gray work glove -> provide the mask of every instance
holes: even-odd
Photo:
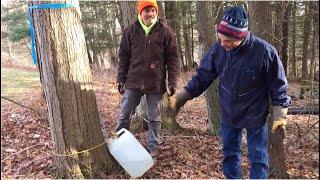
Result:
[[[190,93],[189,93],[183,88],[173,95],[169,97],[169,108],[170,110],[173,114],[175,116],[177,115],[180,109],[187,101],[192,99],[193,98]]]
[[[272,121],[272,125],[271,132],[273,133],[279,128],[283,128],[285,131],[285,127],[287,124],[287,119],[286,117],[288,110],[289,109],[281,106],[273,106],[272,109],[272,116],[271,116],[273,123]]]

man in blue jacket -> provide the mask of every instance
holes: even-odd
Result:
[[[268,178],[268,172],[269,168],[268,159],[268,129],[266,121],[270,102],[272,107],[272,117],[273,121],[272,132],[279,128],[284,128],[286,124],[286,116],[288,107],[291,102],[290,97],[287,96],[287,80],[285,76],[284,69],[277,52],[275,48],[267,42],[253,35],[248,29],[248,20],[246,12],[240,7],[233,7],[226,10],[222,20],[218,25],[217,29],[219,40],[202,59],[200,65],[195,74],[185,87],[170,97],[170,107],[177,114],[180,108],[189,100],[200,95],[210,86],[214,79],[219,78],[219,94],[221,110],[221,126],[220,130],[223,146],[223,171],[226,178],[241,178],[241,151],[242,129],[245,128],[247,132],[248,154],[251,165],[250,174],[250,178]]]

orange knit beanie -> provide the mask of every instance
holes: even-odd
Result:
[[[138,1],[138,5],[137,10],[138,8],[138,13],[141,14],[141,11],[145,8],[149,6],[150,6],[154,7],[157,11],[158,13],[158,6],[156,0],[140,0]]]

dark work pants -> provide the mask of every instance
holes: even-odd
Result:
[[[146,96],[147,106],[148,124],[149,128],[148,133],[148,148],[151,149],[157,147],[158,144],[160,144],[160,130],[161,126],[160,117],[160,105],[162,97],[162,93],[147,93]],[[125,90],[125,91],[122,98],[120,106],[120,112],[118,118],[118,124],[116,128],[116,132],[122,128],[126,128],[124,129],[130,130],[131,116],[135,111],[136,107],[139,105],[141,97],[145,94],[139,91],[129,90]]]
[[[268,163],[268,132],[267,123],[263,124],[265,125],[259,127],[253,128],[246,128],[247,133],[248,153],[248,157],[251,165],[250,170],[250,179],[267,179],[268,177],[269,164]],[[224,174],[227,179],[241,179],[241,150],[242,132],[242,128],[233,128],[221,123],[221,127],[220,131],[222,139],[223,145],[223,170]]]

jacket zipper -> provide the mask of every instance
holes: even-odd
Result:
[[[149,40],[148,41],[148,36],[145,36],[144,51],[143,57],[142,62],[143,60],[142,64],[143,62],[143,71],[144,75],[142,85],[141,87],[142,91],[143,91],[145,87],[144,86],[146,80],[147,74],[147,68],[148,68],[146,64],[147,64],[145,61],[145,56],[147,52],[147,44]]]
[[[229,94],[230,94],[229,90],[221,84],[221,87]]]

